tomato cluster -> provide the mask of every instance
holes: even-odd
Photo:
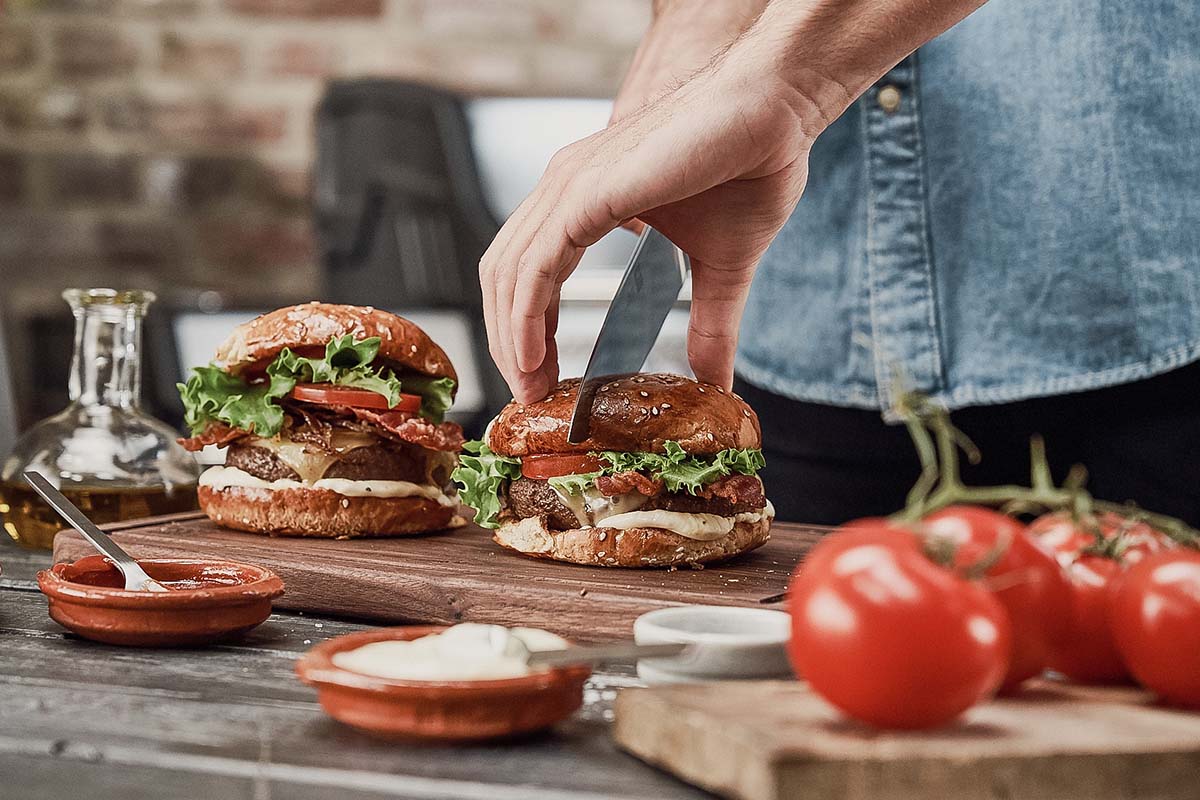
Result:
[[[1181,547],[1148,525],[1110,514],[1077,520],[1066,514],[1047,514],[1027,526],[1012,517],[987,508],[961,505],[948,507],[910,525],[884,519],[860,520],[847,524],[815,547],[795,574],[789,592],[793,632],[790,654],[794,668],[820,695],[851,717],[884,728],[926,728],[944,724],[997,692],[1015,692],[1022,682],[1051,668],[1078,682],[1121,682],[1133,677],[1170,703],[1200,708],[1200,552]]]

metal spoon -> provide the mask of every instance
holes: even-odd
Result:
[[[97,549],[113,562],[125,578],[125,590],[159,592],[170,591],[167,587],[151,578],[136,561],[97,527],[68,499],[63,495],[38,472],[26,470],[24,477],[34,490],[65,520]]]

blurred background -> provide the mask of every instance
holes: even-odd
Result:
[[[152,289],[159,297],[146,322],[144,398],[148,411],[178,425],[174,384],[191,365],[204,363],[231,326],[265,309],[316,298],[379,305],[415,318],[449,351],[464,378],[459,418],[474,429],[508,396],[485,357],[474,267],[498,226],[533,184],[556,148],[604,126],[612,97],[649,18],[650,0],[0,0],[0,313],[5,377],[12,390],[13,419],[20,428],[65,405],[73,320],[59,293],[69,285]],[[567,286],[563,323],[564,376],[581,372],[634,238],[620,231],[595,247]],[[671,318],[650,367],[683,370],[684,304]]]

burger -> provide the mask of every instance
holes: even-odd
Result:
[[[476,523],[491,529],[498,544],[529,556],[595,566],[618,567],[671,567],[716,561],[741,554],[766,543],[774,514],[757,473],[764,466],[758,417],[741,398],[720,387],[669,374],[639,374],[614,379],[598,388],[591,413],[589,438],[578,444],[568,443],[567,434],[580,380],[561,381],[546,398],[527,405],[511,403],[492,421],[482,441],[469,443],[454,476],[464,502],[476,510]]]
[[[463,525],[450,478],[463,442],[461,427],[443,420],[456,392],[456,373],[445,353],[415,323],[375,308],[313,302],[272,311],[234,329],[209,366],[196,368],[187,383],[178,385],[192,437],[179,440],[190,451],[212,444],[226,449],[225,465],[202,473],[198,489],[200,506],[213,521],[226,527],[267,534],[340,538],[413,534]]]

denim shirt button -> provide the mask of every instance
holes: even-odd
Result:
[[[900,91],[895,85],[887,85],[880,88],[877,95],[877,102],[884,112],[890,115],[895,113],[900,107],[902,96]]]

